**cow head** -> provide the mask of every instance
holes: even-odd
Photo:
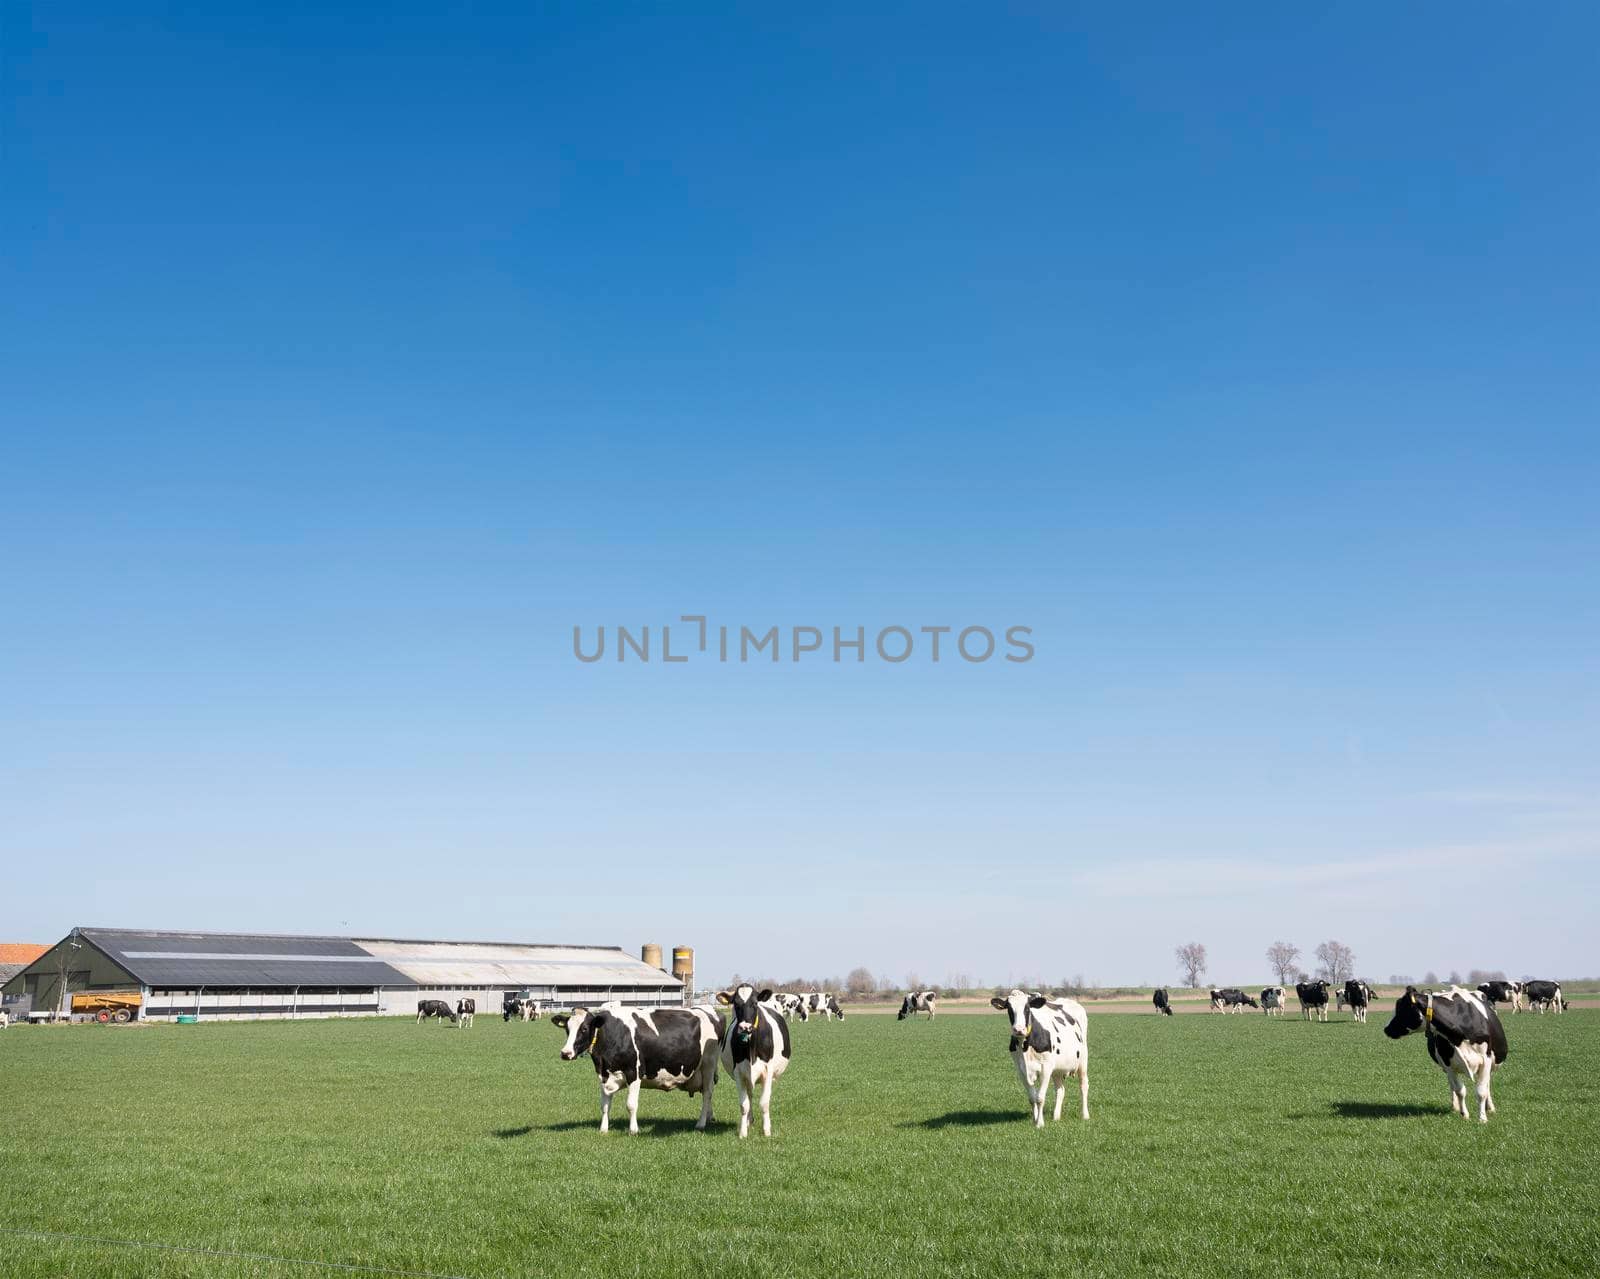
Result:
[[[915,1005],[914,996],[908,993],[904,998],[900,1009],[897,1015],[897,1019],[902,1020],[912,1013]]]
[[[1032,1010],[1042,1007],[1047,1001],[1043,995],[1030,995],[1018,989],[1013,989],[1008,996],[991,998],[992,1007],[1007,1014],[1014,1042],[1019,1039],[1026,1040],[1032,1032]]]
[[[1414,986],[1408,986],[1405,992],[1397,1001],[1393,1016],[1384,1029],[1385,1035],[1393,1039],[1398,1039],[1423,1028],[1427,1021],[1431,1020],[1431,996],[1418,991]]]
[[[557,1013],[550,1018],[552,1024],[566,1032],[566,1039],[559,1053],[562,1060],[571,1061],[588,1052],[594,1045],[608,1015],[606,1011],[577,1007],[570,1013]]]
[[[760,1004],[772,998],[772,990],[765,989],[758,992],[749,983],[742,983],[731,991],[721,991],[715,996],[718,1003],[730,1007],[733,1011],[733,1034],[738,1041],[749,1041],[760,1022]]]

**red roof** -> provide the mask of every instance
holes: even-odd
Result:
[[[0,942],[0,964],[30,964],[46,952],[50,948],[43,944]]]

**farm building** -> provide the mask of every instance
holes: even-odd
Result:
[[[415,1014],[418,998],[476,998],[480,1012],[498,1012],[504,992],[526,991],[548,1006],[613,999],[637,1007],[676,1006],[683,1002],[684,982],[616,947],[137,930],[85,927],[76,929],[0,985],[0,997],[14,1016],[44,1017],[70,1006],[72,994],[138,992],[141,1019],[168,1019],[187,1014],[218,1018]]]
[[[41,944],[0,942],[0,987],[45,952],[48,948]]]

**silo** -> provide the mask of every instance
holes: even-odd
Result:
[[[672,953],[672,975],[683,983],[684,1001],[686,1005],[692,1003],[694,986],[694,953],[692,948],[684,946],[674,946]]]
[[[662,960],[663,956],[662,947],[657,943],[644,943],[641,949],[641,961],[655,969],[663,969]]]

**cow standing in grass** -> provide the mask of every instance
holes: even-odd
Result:
[[[1395,1040],[1421,1029],[1425,1032],[1430,1057],[1446,1074],[1450,1085],[1452,1111],[1470,1119],[1464,1080],[1474,1082],[1479,1102],[1479,1121],[1485,1123],[1495,1108],[1491,1094],[1491,1077],[1494,1067],[1507,1061],[1508,1047],[1504,1029],[1491,1003],[1480,992],[1454,987],[1447,993],[1422,993],[1412,986],[1399,999],[1385,1034]]]
[[[457,1016],[448,1003],[439,999],[423,999],[418,1001],[417,1008],[417,1024],[432,1018],[447,1019],[454,1025],[457,1021]]]
[[[582,1007],[550,1017],[551,1024],[567,1033],[559,1057],[568,1062],[588,1053],[599,1078],[601,1097],[600,1132],[608,1132],[612,1096],[626,1088],[630,1133],[638,1133],[637,1113],[640,1088],[702,1094],[702,1111],[695,1130],[703,1131],[710,1122],[723,1020],[711,1007],[631,1009],[614,1000],[594,1009]]]
[[[842,1021],[845,1013],[832,992],[809,992],[802,996],[809,1014],[819,1014],[826,1020],[831,1021],[836,1017]]]
[[[1328,1010],[1330,983],[1322,978],[1315,981],[1297,983],[1296,990],[1303,1017],[1308,1020],[1314,1019],[1326,1022],[1328,1018]]]
[[[930,1021],[935,1016],[937,993],[932,990],[916,991],[905,994],[900,1010],[897,1015],[897,1020],[903,1020],[918,1012],[926,1012]]]
[[[1343,996],[1343,1003],[1351,1009],[1353,1020],[1362,1024],[1366,1023],[1368,1010],[1373,994],[1371,986],[1359,979],[1349,979],[1344,983]]]
[[[1564,1012],[1567,1006],[1559,982],[1544,980],[1533,980],[1524,983],[1523,989],[1530,1011],[1537,1011],[1542,1014],[1548,1009],[1557,1013]]]
[[[1264,1015],[1273,1016],[1282,1016],[1286,1003],[1286,991],[1281,985],[1262,989],[1260,993],[1260,1004]]]
[[[1052,1000],[1015,989],[1008,996],[992,998],[992,1006],[1006,1014],[1010,1028],[1009,1049],[1030,1103],[1035,1127],[1044,1127],[1044,1107],[1052,1082],[1057,1084],[1054,1119],[1060,1121],[1068,1075],[1078,1076],[1082,1119],[1089,1119],[1086,1032],[1087,1016],[1081,1004],[1066,998]]]
[[[763,1136],[771,1136],[771,1096],[774,1083],[785,1071],[792,1057],[792,1043],[787,1022],[771,1003],[772,993],[769,989],[758,992],[746,982],[731,990],[719,992],[716,997],[718,1003],[731,1008],[731,1017],[724,1036],[721,1059],[724,1067],[733,1075],[739,1090],[740,1104],[739,1138],[747,1137],[750,1124],[752,1097],[759,1088]]]
[[[1163,988],[1156,988],[1153,993],[1152,1002],[1158,1012],[1170,1016],[1175,1015],[1171,1006],[1167,990]]]
[[[458,1027],[462,1029],[471,1028],[475,1019],[475,998],[463,997],[457,1001],[456,1012]]]
[[[809,1015],[806,1006],[806,1001],[804,997],[798,994],[790,993],[776,993],[771,1000],[785,1017],[796,1017],[803,1022],[807,1020]]]

